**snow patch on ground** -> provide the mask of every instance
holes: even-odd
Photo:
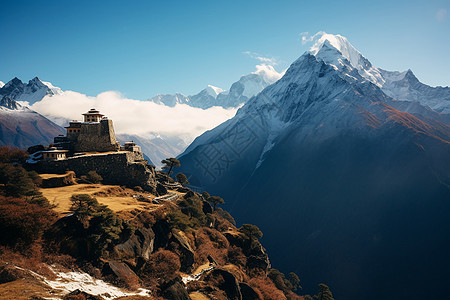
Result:
[[[58,272],[52,269],[55,273],[57,277],[55,280],[51,280],[43,279],[43,282],[55,289],[62,290],[66,293],[69,293],[77,289],[93,295],[99,295],[107,299],[114,299],[120,297],[137,295],[140,296],[149,296],[152,291],[145,289],[139,289],[135,292],[126,292],[121,289],[103,281],[95,278],[86,273],[80,272]]]

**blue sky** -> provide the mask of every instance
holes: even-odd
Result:
[[[376,66],[390,70],[412,69],[421,81],[433,85],[450,85],[450,1],[231,1],[88,1],[44,0],[38,1],[0,0],[0,80],[6,82],[16,76],[25,81],[37,76],[65,90],[72,90],[94,96],[103,91],[115,90],[130,98],[145,99],[159,93],[181,92],[193,95],[209,83],[225,89],[242,75],[252,72],[259,61],[243,52],[249,51],[277,60],[276,70],[281,71],[310,47],[301,43],[301,32],[313,34],[319,31],[343,35]]]

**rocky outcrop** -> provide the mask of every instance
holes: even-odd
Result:
[[[253,239],[249,239],[242,236],[238,234],[234,234],[230,232],[225,232],[224,235],[226,237],[230,244],[238,247],[242,248],[244,253],[247,257],[247,267],[251,269],[256,268],[260,269],[267,273],[267,272],[271,266],[268,256],[264,248],[259,241]]]
[[[129,266],[122,262],[114,261],[109,261],[103,266],[102,273],[108,281],[119,286],[130,288],[137,288],[139,284],[140,280],[138,276],[131,270]]]
[[[245,283],[242,282],[238,284],[242,295],[242,299],[245,300],[263,300],[263,299],[252,287]]]
[[[207,282],[211,282],[221,290],[222,290],[226,293],[227,299],[236,300],[241,300],[242,296],[239,285],[238,281],[235,276],[231,273],[225,270],[219,269],[214,269],[206,275],[204,280]]]
[[[100,296],[93,295],[77,289],[66,295],[61,299],[66,300],[81,300],[79,299],[88,300],[102,300],[104,299]]]
[[[176,253],[180,256],[180,260],[181,266],[180,271],[184,272],[188,272],[192,271],[194,262],[194,251],[191,246],[188,240],[183,236],[175,230],[172,231],[172,236],[169,243],[169,250],[170,250]]]
[[[255,241],[253,241],[250,246],[249,248],[244,248],[244,253],[248,252],[247,267],[250,268],[258,268],[262,270],[267,273],[270,267],[271,267],[269,259],[267,254],[264,248],[259,242]]]
[[[131,237],[124,242],[120,244],[115,246],[115,252],[119,254],[122,259],[131,258],[137,258],[141,257],[145,260],[148,260],[150,255],[153,251],[154,247],[155,235],[151,228],[140,227],[135,231]]]
[[[160,287],[162,291],[162,297],[163,295],[164,299],[179,300],[189,300],[191,299],[188,294],[186,289],[183,284],[180,277],[178,277],[173,280],[165,284]]]
[[[162,184],[158,182],[156,186],[156,193],[159,197],[160,196],[164,195],[168,193],[167,188]]]

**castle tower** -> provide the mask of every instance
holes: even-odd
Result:
[[[100,122],[100,121],[104,115],[99,112],[99,111],[94,108],[93,108],[88,111],[88,112],[83,114],[84,118],[84,122]]]
[[[67,139],[72,141],[77,139],[79,134],[80,134],[81,128],[81,122],[77,121],[74,120],[74,121],[69,122],[69,126],[65,127],[67,131],[66,135]]]

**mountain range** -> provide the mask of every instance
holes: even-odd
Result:
[[[420,82],[411,71],[393,72],[376,68],[341,35],[323,34],[308,51],[292,63],[282,78],[248,101],[233,118],[200,136],[180,155],[181,171],[187,175],[191,184],[222,196],[238,222],[242,220],[256,224],[264,231],[263,241],[276,266],[284,270],[303,270],[302,286],[307,290],[321,279],[329,285],[337,299],[413,299],[445,297],[450,278],[447,273],[449,266],[450,200],[450,87],[429,87]]]
[[[236,82],[232,84],[229,90],[224,91],[223,89],[210,85],[195,95],[190,96],[186,96],[180,93],[172,94],[159,94],[147,100],[160,104],[162,104],[173,107],[177,104],[185,104],[194,107],[205,109],[215,106],[219,106],[224,108],[237,107],[247,102],[250,98],[254,96],[281,77],[281,74],[275,71],[272,66],[266,66],[267,70],[262,69],[256,72],[243,76]]]

